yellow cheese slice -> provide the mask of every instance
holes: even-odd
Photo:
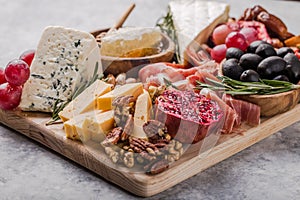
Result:
[[[66,106],[59,114],[60,117],[64,122],[82,113],[96,109],[96,98],[106,93],[111,91],[111,85],[104,82],[100,80],[96,80],[95,82],[86,89],[79,95]]]
[[[110,130],[114,128],[114,112],[115,111],[112,110],[98,114],[94,116],[89,116],[85,118],[81,126],[78,127],[79,129],[79,135],[84,138],[88,138],[89,137],[93,140],[99,142],[103,140],[105,136]],[[77,125],[75,126],[77,129]]]
[[[126,84],[116,88],[110,92],[107,93],[97,98],[97,108],[100,110],[111,110],[112,108],[112,103],[115,98],[121,96],[131,95],[135,98],[136,98],[141,94],[143,93],[143,87],[142,83],[129,83],[131,84]]]
[[[134,123],[133,136],[140,138],[147,138],[147,137],[143,130],[143,124],[147,122],[150,118],[151,113],[152,109],[152,105],[150,96],[148,92],[144,90],[143,94],[140,95],[137,99],[135,108],[134,119]]]
[[[77,132],[80,132],[82,128],[80,128],[87,117],[92,117],[102,112],[99,110],[95,110],[93,111],[88,112],[81,114],[80,114],[69,120],[65,122],[64,123],[64,128],[66,135],[67,138],[75,140],[86,141],[90,139],[89,137],[80,137],[80,134]]]

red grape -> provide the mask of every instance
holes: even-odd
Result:
[[[240,32],[240,33],[244,35],[248,43],[249,44],[253,42],[254,41],[258,40],[258,34],[257,30],[251,27],[245,27],[241,29]]]
[[[5,78],[4,70],[0,68],[0,85],[7,82]]]
[[[215,28],[212,34],[212,36],[213,42],[217,45],[226,43],[225,42],[225,40],[228,34],[232,32],[232,30],[225,24],[223,24]]]
[[[226,56],[226,52],[227,48],[225,44],[220,44],[222,45],[218,45],[214,47],[211,51],[211,54],[212,60],[213,58],[216,62],[220,63]]]
[[[226,38],[225,43],[228,49],[230,47],[235,47],[241,49],[243,51],[247,50],[248,44],[244,35],[238,32],[231,32]]]
[[[19,105],[21,98],[22,90],[22,86],[18,86],[10,85],[9,83],[5,83],[0,86],[0,109],[7,110],[11,110],[15,108]]]
[[[35,53],[35,50],[28,50],[24,52],[23,52],[20,57],[19,59],[22,60],[28,64],[28,66],[30,66],[34,57]]]
[[[238,22],[232,21],[230,22],[228,22],[227,25],[232,31],[239,31],[240,30],[240,26]]]
[[[28,79],[30,75],[30,72],[28,64],[22,60],[17,60],[17,59],[8,63],[8,64],[5,70],[5,79],[12,85],[14,85],[19,86],[24,84]]]

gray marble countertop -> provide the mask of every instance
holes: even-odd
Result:
[[[286,128],[245,150],[185,181],[149,199],[269,199],[300,199],[300,122]],[[139,198],[114,185],[97,175],[26,137],[0,124],[0,199],[107,199],[132,199]],[[49,25],[60,25],[88,31],[111,26],[130,3],[135,2],[137,6],[125,25],[130,26],[154,26],[156,20],[166,12],[168,0],[84,0],[67,0],[63,1],[55,0],[16,0],[12,1],[0,0],[0,67],[4,67],[9,61],[19,56],[24,50],[36,48],[39,39],[44,28]],[[287,25],[292,33],[300,33],[300,2],[266,0],[262,1],[248,1],[230,0],[231,8],[231,16],[238,17],[246,7],[260,4],[266,8],[272,13],[276,13]]]

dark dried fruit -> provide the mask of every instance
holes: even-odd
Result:
[[[277,54],[273,46],[269,44],[260,44],[257,48],[255,52],[255,54],[256,54],[262,57],[262,58],[266,58],[272,56],[276,56]]]
[[[102,140],[102,145],[105,146],[112,144],[117,144],[119,141],[121,137],[121,135],[123,131],[124,130],[120,127],[117,127],[115,128],[107,134],[106,138],[105,138],[103,142]]]
[[[148,138],[153,136],[159,134],[160,131],[166,132],[166,128],[164,124],[156,120],[149,120],[148,122],[143,125],[143,129]]]
[[[244,53],[243,51],[238,48],[232,47],[231,47],[227,49],[226,54],[226,59],[235,58],[239,60],[240,58]]]
[[[257,41],[252,42],[247,49],[247,52],[250,53],[255,53],[255,52],[257,48],[260,44],[269,44],[266,42],[261,40],[257,40]]]
[[[252,8],[248,8],[244,11],[243,16],[241,16],[240,20],[244,20],[248,21],[249,19],[249,21],[256,20],[257,17],[260,12],[265,11],[267,11],[264,8],[259,5],[256,5]]]
[[[166,90],[162,95],[158,97],[156,103],[157,103],[156,116],[155,114],[156,120],[164,123],[167,128],[169,134],[174,138],[181,142],[186,143],[195,143],[201,140],[208,134],[210,129],[220,125],[218,122],[223,115],[223,113],[218,104],[214,101],[209,99],[204,96],[199,94],[191,91]]]
[[[149,165],[145,166],[146,170],[147,170],[146,173],[151,175],[155,175],[160,173],[168,169],[169,165],[168,161],[163,159],[164,160],[160,160],[153,162],[155,163],[150,163]]]
[[[149,141],[150,142],[156,145],[157,143],[158,145],[156,146],[164,146],[169,143],[171,139],[170,135],[167,134],[167,129],[164,124],[156,120],[149,120],[148,122],[143,125],[143,129]]]
[[[244,70],[238,63],[238,60],[234,58],[232,58],[225,61],[222,66],[222,71],[223,75],[236,80],[240,80],[239,79],[241,75]]]
[[[245,71],[244,71],[241,76],[240,79],[241,81],[250,82],[258,82],[259,80],[259,74],[255,71],[250,69]]]
[[[257,70],[257,67],[259,63],[263,60],[263,58],[256,54],[251,53],[247,53],[243,55],[240,59],[239,63],[242,68],[246,70],[246,69],[250,69]]]
[[[131,114],[128,117],[126,122],[124,126],[124,129],[121,135],[121,141],[123,141],[127,140],[132,133],[133,132],[134,124],[133,118]]]
[[[282,20],[275,16],[265,11],[263,11],[258,14],[257,19],[260,22],[264,23],[268,30],[275,36],[282,40],[285,40],[289,38],[292,34],[289,33],[286,26],[282,21]]]
[[[290,53],[294,53],[294,52],[291,48],[287,47],[283,47],[277,50],[277,54],[278,56],[283,58],[286,54]]]
[[[286,62],[281,58],[277,56],[273,56],[266,58],[262,61],[260,63],[257,68],[257,72],[260,73],[258,74],[264,78],[273,79],[274,77],[283,73],[286,67]]]
[[[121,96],[116,98],[112,103],[112,104],[114,108],[114,115],[115,123],[116,123],[118,127],[120,127],[124,128],[128,120],[129,116],[133,114],[134,112],[134,105],[135,99],[131,96],[127,95],[129,96]]]

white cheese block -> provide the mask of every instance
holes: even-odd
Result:
[[[66,106],[59,114],[59,116],[64,122],[82,113],[84,113],[96,109],[96,98],[106,93],[111,91],[111,89],[112,85],[106,83],[100,80],[97,80],[87,88],[79,95]]]
[[[150,96],[148,92],[144,90],[143,94],[140,95],[137,99],[135,107],[134,117],[134,121],[133,136],[139,138],[148,138],[143,130],[143,125],[150,119],[150,115],[152,111],[152,105]]]
[[[99,66],[98,73],[102,73],[102,68],[100,60],[100,51],[97,43],[94,37],[89,33],[67,28],[55,26],[51,26],[46,28],[43,33],[38,45],[35,56],[31,65],[30,71],[30,79],[24,84],[21,100],[19,107],[25,111],[34,111],[53,112],[53,105],[57,99],[64,101],[71,98],[75,90],[83,84],[85,84],[92,76],[97,62]]]
[[[224,3],[211,1],[193,0],[174,0],[169,3],[170,12],[171,12],[178,40],[179,47],[181,60],[186,59],[185,50],[192,44],[194,49],[201,44],[206,43],[213,30],[218,24],[223,23],[227,21],[229,17],[229,12],[230,8],[228,4]]]

